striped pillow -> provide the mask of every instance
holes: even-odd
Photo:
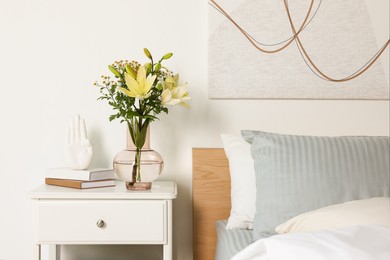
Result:
[[[254,221],[253,239],[255,240],[275,233],[275,227],[284,222],[302,213],[330,205],[354,200],[375,197],[389,197],[390,168],[389,163],[390,154],[389,150],[390,142],[389,137],[362,137],[356,136],[332,137],[285,135],[257,131],[243,130],[242,135],[246,141],[252,144],[251,153],[254,160],[257,190],[256,201],[256,213]]]

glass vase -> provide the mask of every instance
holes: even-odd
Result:
[[[140,151],[140,167],[135,166],[136,162],[137,151],[134,145],[131,140],[129,132],[127,130],[127,146],[125,150],[121,151],[114,157],[113,166],[116,174],[121,180],[125,181],[126,187],[129,190],[147,190],[151,189],[152,182],[159,177],[163,169],[164,163],[162,158],[160,154],[150,148],[150,131],[148,127],[146,139],[145,143],[143,147]],[[137,172],[134,171],[140,171],[140,179],[136,180]]]

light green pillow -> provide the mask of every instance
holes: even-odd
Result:
[[[355,136],[333,137],[286,135],[247,130],[242,130],[242,137],[251,144],[251,152],[254,162],[257,189],[256,202],[256,213],[254,221],[253,240],[275,234],[275,227],[300,214],[333,204],[374,197],[389,197],[390,168],[389,163],[390,154],[389,150],[390,142],[389,137],[363,137]]]

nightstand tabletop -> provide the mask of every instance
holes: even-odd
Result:
[[[125,200],[134,199],[140,200],[145,199],[145,200],[156,199],[175,199],[177,196],[177,186],[175,182],[171,181],[153,181],[151,190],[143,191],[131,191],[127,190],[123,181],[117,180],[115,183],[115,187],[95,188],[89,189],[78,189],[48,185],[44,184],[29,192],[29,197],[32,199],[100,199],[121,199]]]

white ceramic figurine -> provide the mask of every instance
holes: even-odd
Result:
[[[90,141],[87,136],[85,121],[79,115],[75,115],[70,121],[68,128],[68,141],[66,150],[67,154],[67,159],[68,167],[72,169],[87,169],[90,164],[92,160],[93,154],[93,147]]]

